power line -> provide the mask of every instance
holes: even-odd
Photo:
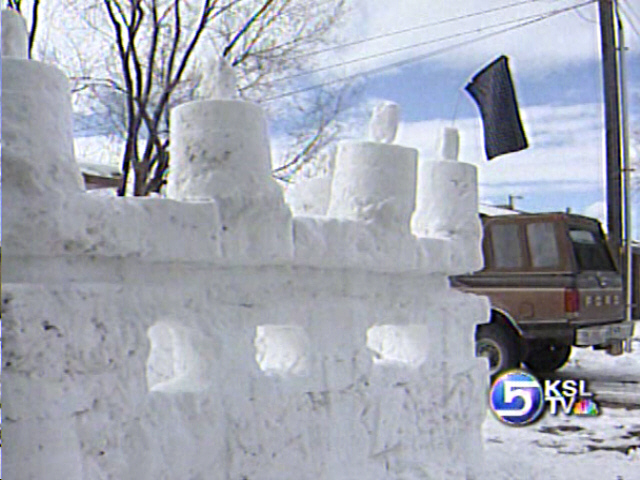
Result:
[[[624,7],[629,9],[629,10],[635,18],[637,20],[640,22],[640,16],[631,5],[632,4],[628,1],[625,1],[626,7]]]
[[[583,13],[578,10],[580,9],[575,9],[574,12],[577,16],[583,20],[588,23],[595,24],[599,23],[594,19],[592,18],[587,18]]]
[[[328,52],[366,43],[380,39],[395,36],[414,31],[424,29],[474,17],[505,10],[526,4],[541,2],[548,0],[522,0],[522,1],[472,13],[446,19],[405,29],[398,30],[361,39],[350,42],[332,46],[309,52],[304,52],[288,57],[291,61]],[[298,43],[298,40],[291,40],[264,50],[265,51],[275,51],[289,46]],[[236,65],[235,60],[231,66]],[[303,42],[303,44],[313,42]]]
[[[338,45],[332,46],[309,52],[302,53],[291,58],[297,59],[329,52],[340,49],[358,45],[381,39],[399,35],[407,33],[432,27],[439,26],[457,21],[497,12],[509,9],[526,4],[531,4],[542,0],[524,0],[521,1],[472,13],[462,15],[412,27],[373,36]]]
[[[437,43],[472,34],[480,33],[484,31],[494,29],[508,25],[538,18],[543,14],[536,14],[523,17],[498,23],[485,27],[475,28],[461,32],[456,33],[430,40],[388,50],[381,52],[333,64],[320,67],[316,69],[277,78],[271,80],[271,83],[277,83],[301,77],[344,66],[386,56],[415,48]]]
[[[390,32],[373,36],[343,44],[336,45],[309,52],[304,52],[288,58],[295,60],[357,45],[366,43],[380,39],[400,35],[406,33],[431,27],[438,26],[457,21],[497,12],[523,5],[550,1],[548,0],[523,0],[521,1],[485,10],[433,22],[405,29]],[[297,42],[293,40],[275,46],[269,49],[270,51],[281,49]],[[560,0],[550,0],[555,2]]]
[[[588,1],[569,7],[552,11],[545,14],[541,14],[535,18],[527,21],[521,21],[519,24],[467,40],[407,59],[378,67],[365,71],[338,78],[317,84],[265,98],[262,102],[267,102],[310,91],[363,76],[380,73],[387,70],[400,67],[444,53],[494,36],[521,28],[547,19],[577,8],[593,3],[598,0],[588,0]]]
[[[630,25],[632,29],[638,37],[639,39],[640,37],[640,30],[639,28],[635,26],[634,21],[632,17],[628,12],[625,7],[624,8],[622,4],[618,4],[619,10],[623,13],[626,18],[628,25]]]

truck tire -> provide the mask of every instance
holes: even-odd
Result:
[[[512,333],[508,331],[503,327],[494,323],[478,326],[476,333],[476,357],[486,357],[489,361],[489,372],[492,379],[499,373],[503,371],[518,367],[520,364],[520,353],[517,342]]]
[[[551,343],[544,343],[533,346],[531,346],[524,362],[528,368],[534,372],[552,372],[560,368],[566,363],[570,356],[571,352],[571,345],[559,345]]]

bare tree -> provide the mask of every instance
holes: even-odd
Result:
[[[40,0],[31,0],[30,17],[30,23],[28,27],[28,58],[32,59],[32,53],[35,42],[36,35],[38,24],[38,17],[40,4]],[[22,0],[7,0],[6,5],[7,8],[15,10],[22,14],[27,12],[23,12],[23,4]],[[25,4],[25,9],[27,8]]]
[[[320,90],[313,93],[313,98],[303,98],[297,105],[288,107],[298,111],[297,121],[289,127],[289,134],[294,140],[285,155],[283,164],[273,170],[273,176],[277,179],[287,182],[306,165],[313,160],[319,160],[332,157],[320,154],[331,148],[342,132],[343,125],[338,120],[353,93],[349,85],[339,86],[335,91]]]
[[[322,0],[312,3],[301,0],[214,0],[94,0],[88,4],[84,1],[85,18],[93,18],[91,28],[115,41],[115,55],[104,60],[103,68],[97,72],[94,64],[76,65],[74,92],[88,95],[109,113],[106,117],[122,133],[125,145],[122,162],[123,180],[118,193],[125,196],[130,175],[133,169],[133,195],[144,195],[158,191],[165,182],[169,164],[168,112],[171,107],[206,94],[201,86],[206,75],[207,64],[199,59],[214,52],[228,60],[238,74],[238,89],[240,97],[259,102],[270,92],[287,90],[286,76],[312,67],[313,63],[300,54],[324,42],[342,12],[344,4],[342,0]],[[303,163],[327,143],[337,130],[333,121],[344,104],[344,92],[338,89],[333,91],[325,90],[301,107],[301,99],[291,99],[264,106],[274,112],[293,106],[305,122],[290,122],[315,133],[296,134],[301,150],[291,155],[288,168]],[[97,5],[106,16],[96,21]]]
[[[184,31],[185,27],[180,0],[167,5],[159,5],[159,0],[102,0],[114,32],[123,82],[123,91],[126,101],[126,126],[125,151],[122,165],[123,181],[118,193],[125,196],[130,169],[134,170],[134,195],[145,195],[160,188],[168,165],[168,137],[160,131],[161,124],[166,118],[171,97],[182,81],[196,46],[210,22],[229,7],[218,7],[217,0],[203,0],[194,28],[189,38],[185,39]],[[140,151],[140,138],[145,138],[145,147]]]
[[[338,25],[346,10],[344,1],[323,0],[312,3],[292,0],[281,0],[262,16],[253,21],[253,29],[237,41],[238,26],[232,17],[227,17],[218,26],[218,32],[234,49],[225,49],[231,64],[241,71],[243,80],[239,90],[242,96],[263,105],[275,118],[288,118],[286,129],[288,136],[293,140],[279,166],[274,171],[274,177],[286,182],[311,160],[331,157],[320,153],[330,147],[343,130],[339,118],[350,106],[355,92],[351,85],[345,84],[313,90],[300,95],[282,98],[275,102],[263,103],[264,98],[299,86],[298,81],[315,66],[313,53],[331,42],[331,33]],[[289,23],[289,30],[283,33],[277,23],[284,17]],[[275,39],[272,30],[280,33]]]

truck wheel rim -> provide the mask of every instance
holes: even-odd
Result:
[[[494,373],[498,372],[501,366],[502,360],[502,354],[501,350],[497,344],[485,339],[478,342],[476,349],[476,357],[484,357],[488,359],[489,363],[489,373],[493,375]]]

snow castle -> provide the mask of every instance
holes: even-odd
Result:
[[[14,12],[2,12],[2,45],[13,45],[2,59],[3,225],[3,473],[9,478],[60,480],[128,479],[275,480],[479,479],[482,471],[481,424],[485,417],[486,361],[474,358],[474,325],[488,320],[487,300],[450,289],[447,276],[481,268],[474,167],[456,162],[449,139],[441,160],[418,160],[417,150],[377,141],[353,141],[340,144],[328,212],[320,216],[293,216],[270,175],[270,152],[265,119],[257,106],[227,97],[179,106],[171,114],[172,168],[168,198],[101,198],[85,194],[74,158],[69,90],[65,76],[56,68],[23,58],[22,39],[4,36],[25,34]]]

